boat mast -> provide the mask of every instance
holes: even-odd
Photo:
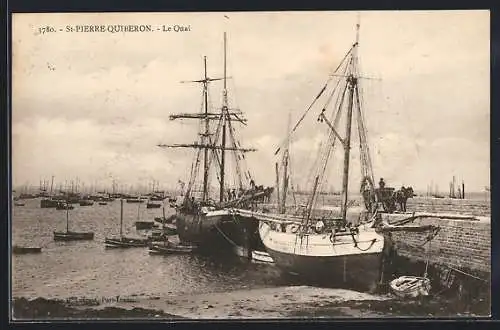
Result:
[[[205,142],[207,142],[209,137],[209,123],[210,121],[208,115],[208,86],[207,65],[206,56],[204,56],[204,84],[203,82],[204,90],[204,101],[205,127],[204,138],[205,144],[209,144]],[[208,175],[209,169],[208,148],[204,148],[204,165],[203,188],[203,201],[206,201],[208,198]]]
[[[223,94],[222,117],[222,131],[221,152],[220,185],[220,192],[219,201],[222,203],[224,200],[224,192],[225,170],[225,161],[226,127],[226,120],[228,117],[226,114],[228,110],[227,89],[226,61],[226,32],[224,32],[224,66],[223,89]]]
[[[347,120],[346,125],[346,134],[344,148],[344,161],[342,186],[343,188],[343,198],[341,208],[341,212],[343,221],[345,222],[347,213],[348,193],[349,165],[350,157],[351,137],[353,106],[354,91],[356,87],[357,83],[357,77],[355,77],[354,64],[357,59],[357,51],[359,36],[359,22],[356,25],[356,41],[353,48],[352,53],[351,66],[351,70],[347,79],[349,95],[348,104]]]
[[[283,179],[282,196],[281,209],[281,213],[286,213],[286,197],[289,181],[288,171],[289,155],[290,140],[291,136],[288,132],[290,132],[291,124],[291,113],[289,113],[288,124],[287,135],[287,140],[285,149],[283,155]]]
[[[69,204],[67,199],[66,202],[66,212],[67,210],[66,215],[66,231],[68,234],[69,230]]]

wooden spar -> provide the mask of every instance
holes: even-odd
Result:
[[[222,203],[224,200],[224,191],[225,169],[225,156],[226,144],[226,119],[230,119],[227,115],[227,108],[228,104],[227,95],[226,63],[226,32],[224,32],[224,76],[223,83],[224,81],[223,92],[222,121],[223,121],[222,130],[221,155],[220,181],[220,192],[219,201]]]
[[[354,89],[357,88],[357,77],[353,76],[355,75],[353,64],[357,59],[357,50],[359,38],[359,22],[356,26],[356,42],[353,48],[352,59],[351,63],[352,69],[351,73],[347,79],[349,90],[348,111],[347,115],[346,132],[344,151],[343,185],[342,183],[343,191],[343,201],[341,206],[342,208],[341,212],[343,221],[345,222],[347,213],[348,193],[349,164],[350,158],[351,137],[352,119],[353,109]]]
[[[279,176],[279,172],[278,163],[275,163],[276,184],[276,188],[277,202],[278,212],[281,213],[281,206],[280,191]]]
[[[348,184],[349,170],[350,154],[351,136],[353,105],[353,91],[355,87],[356,81],[352,75],[348,80],[349,86],[349,93],[348,108],[346,128],[346,133],[344,149],[344,161],[342,186],[343,188],[343,199],[341,207],[342,218],[345,222],[347,213],[348,193]]]
[[[66,212],[67,210],[66,215],[66,232],[69,232],[69,204],[67,199],[66,201]]]
[[[194,143],[196,144],[174,144],[170,145],[162,144],[157,145],[158,147],[167,148],[195,148],[202,149],[223,150],[238,151],[243,152],[253,152],[257,150],[258,149],[252,148],[243,148],[225,147],[214,145],[210,145],[200,144]]]
[[[286,211],[286,197],[288,186],[288,169],[289,153],[290,139],[290,135],[288,135],[286,146],[286,147],[283,154],[283,179],[282,185],[283,183],[282,192],[282,196],[281,213],[285,213]],[[291,113],[289,113],[288,124],[287,132],[291,131],[290,130],[291,122]]]
[[[205,134],[203,138],[206,144],[208,140],[209,134],[209,128],[208,107],[208,83],[207,70],[207,66],[206,55],[204,58],[204,76],[205,80],[204,87],[204,104],[205,104],[204,108],[205,112],[204,111],[205,117]],[[206,147],[204,150],[204,161],[203,184],[203,195],[202,200],[205,201],[208,199],[208,174],[209,170],[208,166],[209,162],[208,155],[208,150]]]
[[[171,115],[169,116],[170,120],[183,119],[197,119],[216,120],[220,120],[221,113],[195,113],[191,114],[185,113],[187,114],[179,114]],[[227,116],[232,118],[234,120],[238,121],[242,123],[246,123],[247,119],[240,117],[242,115],[239,113],[233,112],[228,110],[226,113]]]
[[[312,211],[314,202],[315,196],[317,192],[318,183],[319,179],[319,176],[316,176],[312,194],[309,203],[307,212],[306,223],[309,221]]]

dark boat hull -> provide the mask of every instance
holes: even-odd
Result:
[[[12,249],[12,253],[15,254],[28,254],[41,253],[42,249],[41,247],[27,247],[13,246]]]
[[[184,212],[177,212],[176,217],[176,223],[177,233],[181,242],[199,245],[204,251],[215,250],[224,250],[237,255],[250,258],[253,250],[265,251],[265,248],[260,238],[258,231],[258,223],[257,219],[231,214],[222,210],[206,213],[208,214],[192,214]]]
[[[124,237],[122,238],[106,238],[105,240],[105,244],[106,248],[123,248],[142,247],[147,247],[148,245],[148,241],[143,239],[129,238]]]
[[[327,284],[330,286],[341,287],[358,288],[364,290],[374,290],[377,286],[381,277],[381,271],[382,253],[337,256],[321,257],[289,254],[267,248],[267,251],[277,265],[285,272],[289,274],[298,276],[316,283]]]
[[[94,233],[92,232],[74,232],[68,231],[70,232],[54,232],[54,240],[59,241],[65,241],[84,240],[93,240],[94,238]]]
[[[161,204],[149,203],[146,205],[146,208],[160,208],[162,205]]]
[[[59,202],[55,200],[49,199],[42,199],[40,202],[40,207],[43,208],[53,208],[57,207]]]
[[[136,221],[135,223],[136,229],[141,230],[150,229],[156,226],[154,222],[153,221],[149,222],[145,221]]]
[[[154,244],[150,245],[149,249],[149,253],[152,254],[164,255],[177,254],[182,254],[191,253],[197,249],[197,246],[193,245],[185,245],[169,244],[165,245],[160,243],[158,244]]]

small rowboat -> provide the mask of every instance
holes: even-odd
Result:
[[[151,229],[156,226],[158,226],[152,221],[136,221],[135,224],[137,230],[142,230]]]
[[[430,281],[427,277],[406,276],[402,276],[396,279],[395,279],[389,283],[392,292],[399,297],[404,298],[415,298],[419,296],[428,296],[431,288]]]
[[[252,251],[252,261],[268,263],[274,263],[274,261],[270,255],[266,252],[260,251]]]
[[[29,247],[13,246],[12,249],[12,253],[15,254],[28,254],[37,253],[41,253],[42,248],[40,247]]]
[[[165,242],[167,243],[154,243],[149,246],[149,253],[153,255],[161,255],[180,254],[184,254],[193,252],[197,247],[193,245],[173,244],[175,243],[169,242]]]
[[[58,232],[54,231],[54,240],[57,241],[64,241],[85,240],[93,240],[94,238],[94,233],[92,232],[72,232],[74,231]]]
[[[99,205],[107,205],[107,202],[98,202]]]
[[[148,245],[148,241],[144,239],[134,238],[121,237],[119,238],[106,238],[105,241],[105,247],[108,248],[124,248],[141,247],[145,247]]]

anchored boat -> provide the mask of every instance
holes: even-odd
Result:
[[[105,248],[122,248],[141,247],[145,247],[149,244],[147,239],[145,239],[126,237],[123,234],[123,199],[121,199],[120,217],[120,233],[119,237],[115,238],[111,238],[105,237]]]
[[[66,231],[62,232],[55,231],[53,232],[55,241],[63,241],[86,240],[93,240],[94,238],[94,233],[92,232],[82,232],[70,231],[69,228],[69,204],[70,203],[66,202]]]
[[[228,249],[243,247],[250,258],[251,248],[250,242],[260,240],[257,232],[258,222],[253,219],[246,219],[230,212],[230,208],[235,207],[245,209],[264,199],[271,194],[272,190],[256,186],[249,171],[244,169],[245,153],[256,150],[251,148],[242,148],[236,136],[235,123],[245,124],[246,120],[242,112],[229,106],[226,69],[226,34],[224,34],[224,74],[222,78],[209,78],[207,74],[206,57],[204,59],[204,78],[190,82],[201,83],[203,87],[202,93],[203,105],[200,113],[171,115],[169,119],[195,119],[201,121],[200,140],[192,144],[159,145],[160,147],[179,148],[192,148],[196,150],[196,156],[191,171],[188,185],[184,195],[176,200],[176,226],[180,240],[185,243],[204,247],[206,251],[217,248]],[[223,81],[222,105],[218,111],[210,110],[208,100],[209,84],[215,81]],[[199,175],[202,166],[202,181],[200,194],[196,194],[195,183]],[[214,176],[218,182],[218,191],[211,191],[210,181]],[[228,172],[234,173],[233,184],[229,185],[230,178]],[[232,159],[234,166],[233,171],[229,171],[228,164]]]
[[[41,247],[26,247],[18,246],[14,245],[12,248],[12,253],[15,254],[26,254],[41,253],[42,249]]]
[[[276,164],[277,197],[278,203],[277,210],[272,213],[253,212],[235,209],[236,213],[260,220],[259,231],[261,240],[275,264],[285,272],[313,280],[325,281],[338,286],[349,285],[358,288],[375,289],[380,279],[384,235],[377,230],[380,219],[377,213],[379,206],[375,189],[373,172],[368,145],[359,85],[361,78],[358,71],[358,33],[359,25],[357,25],[356,40],[339,65],[294,127],[288,133],[284,142],[278,149],[276,154],[281,153],[281,164]],[[316,105],[319,112],[311,125],[318,125],[317,130],[323,130],[324,138],[317,150],[316,160],[308,177],[309,190],[307,204],[303,208],[297,207],[295,214],[290,214],[285,206],[286,197],[291,187],[291,176],[290,167],[291,139],[308,114]],[[319,206],[320,196],[325,186],[332,168],[328,166],[335,154],[335,149],[339,145],[343,154],[342,165],[342,191],[339,209],[323,210]],[[359,139],[359,154],[361,161],[361,183],[360,192],[364,202],[361,211],[350,212],[352,204],[349,198],[349,176],[353,129],[353,121],[356,125]],[[308,174],[301,172],[302,178]]]

